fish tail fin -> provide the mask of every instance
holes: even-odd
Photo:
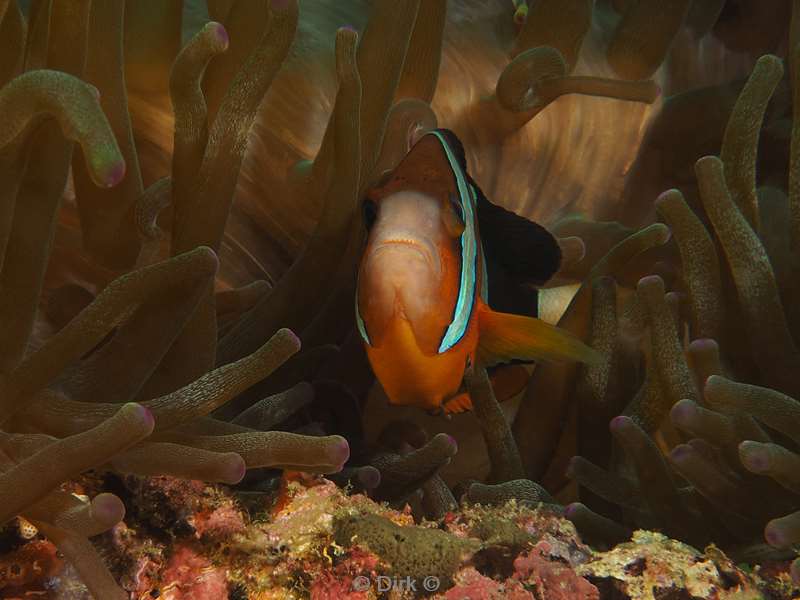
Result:
[[[479,326],[478,362],[486,366],[510,361],[514,359],[551,361],[556,362],[580,362],[594,365],[601,359],[600,354],[569,332],[536,318],[493,311],[484,305],[478,314]]]

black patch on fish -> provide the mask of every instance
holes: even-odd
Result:
[[[365,198],[362,203],[363,218],[367,231],[371,230],[377,218],[378,207],[374,201],[368,198]]]
[[[488,296],[489,306],[493,311],[533,317],[538,317],[538,290],[525,280],[511,274],[501,265],[487,259],[486,263],[488,284]]]
[[[515,314],[531,317],[538,317],[538,290],[525,281],[510,275],[502,265],[498,265],[496,262],[487,260],[488,298],[489,307],[496,312]],[[487,372],[491,375],[496,368],[516,364],[532,364],[536,361],[529,361],[518,359],[513,360],[492,366],[487,368]]]
[[[475,187],[477,194],[477,219],[489,270],[489,262],[493,262],[505,269],[509,276],[521,283],[541,285],[548,281],[557,271],[561,263],[561,251],[554,236],[542,226],[490,202],[476,183],[468,174],[464,146],[456,134],[448,129],[440,128],[436,130],[442,135],[461,166],[469,184]],[[528,314],[527,312],[505,311],[520,314]],[[490,301],[492,291],[490,287]],[[489,281],[493,280],[490,274]]]
[[[536,285],[541,285],[547,282],[559,269],[562,257],[561,250],[554,236],[542,226],[490,202],[472,179],[468,176],[469,183],[475,187],[477,194],[477,219],[487,263],[493,262],[502,267],[515,280]]]

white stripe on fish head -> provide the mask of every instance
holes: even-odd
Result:
[[[444,150],[457,186],[458,193],[462,208],[465,226],[460,238],[461,254],[461,264],[458,293],[452,320],[445,331],[438,352],[442,353],[447,351],[459,342],[465,334],[474,308],[476,292],[476,269],[478,250],[477,246],[475,205],[472,192],[463,169],[442,133],[438,131],[432,131],[425,135],[434,135],[440,142]]]

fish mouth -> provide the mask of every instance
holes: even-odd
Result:
[[[405,246],[415,251],[438,273],[439,269],[439,261],[435,259],[435,255],[428,243],[417,239],[402,237],[396,237],[398,238],[383,239],[375,247],[376,252],[382,249],[398,246]]]

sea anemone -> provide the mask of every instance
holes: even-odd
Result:
[[[768,54],[759,60],[732,111],[719,155],[702,157],[695,166],[701,203],[694,212],[678,190],[669,190],[656,199],[656,210],[673,230],[682,266],[673,291],[665,295],[664,282],[656,276],[639,280],[636,298],[650,336],[644,387],[624,412],[609,423],[615,448],[606,447],[602,470],[580,457],[573,460],[570,474],[595,495],[586,504],[610,509],[598,497],[618,507],[612,511],[621,522],[639,527],[659,527],[671,535],[698,545],[712,542],[730,548],[744,561],[765,554],[758,546],[761,535],[774,548],[788,550],[798,540],[795,527],[798,502],[790,466],[797,458],[798,433],[793,424],[798,412],[796,370],[798,366],[792,276],[796,263],[791,216],[795,211],[793,170],[788,183],[789,195],[756,187],[758,137],[767,104],[783,73],[781,60]],[[647,415],[631,410],[633,406],[657,408]],[[587,514],[582,506],[567,509],[585,519]],[[648,434],[656,434],[667,459]],[[624,533],[623,529],[609,527],[606,532]],[[793,143],[791,164],[797,151]]]

